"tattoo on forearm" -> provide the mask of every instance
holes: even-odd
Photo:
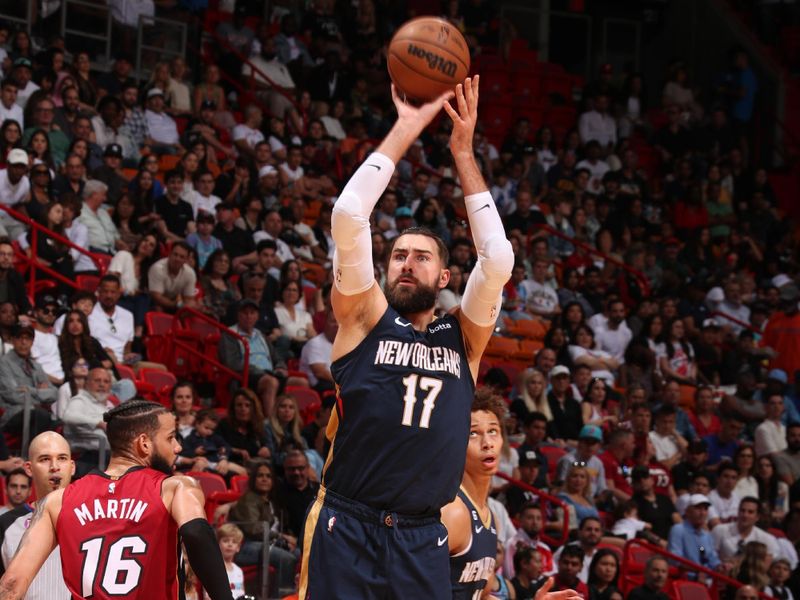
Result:
[[[15,557],[26,544],[27,544],[30,532],[38,521],[42,519],[45,514],[45,508],[47,500],[49,496],[45,496],[36,502],[36,506],[26,530],[21,539],[18,547],[14,555]],[[0,600],[2,600],[2,596],[0,596]]]

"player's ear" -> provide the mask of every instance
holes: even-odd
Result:
[[[448,268],[443,268],[440,273],[438,285],[438,289],[444,289],[448,285],[450,278],[450,272]]]
[[[32,468],[32,464],[30,460],[23,462],[23,468],[25,472],[29,477],[33,478]]]
[[[70,478],[71,480],[73,476],[74,477],[76,469],[76,464],[74,460],[71,460],[70,463],[71,468],[70,471]]]

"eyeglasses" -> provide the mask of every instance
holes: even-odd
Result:
[[[110,326],[111,332],[115,334],[117,333],[117,329],[116,328],[113,320],[111,317],[107,317],[108,322]]]
[[[54,315],[56,314],[58,309],[56,308],[49,307],[46,307],[38,309],[41,313],[45,314]]]

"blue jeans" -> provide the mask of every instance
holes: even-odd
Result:
[[[287,550],[271,545],[269,549],[269,564],[277,570],[278,588],[294,588],[295,569],[297,558],[295,555]],[[235,557],[235,561],[239,566],[257,565],[261,565],[262,559],[263,543],[258,541],[245,540],[239,552]]]

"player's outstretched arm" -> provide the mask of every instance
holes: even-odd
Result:
[[[472,145],[477,118],[479,79],[477,75],[456,86],[455,98],[457,110],[447,102],[444,108],[453,121],[453,129],[450,140],[450,147],[464,193],[469,222],[478,256],[478,261],[469,278],[463,297],[458,317],[464,334],[464,339],[472,374],[476,379],[481,356],[494,330],[501,304],[503,287],[510,277],[514,261],[513,249],[507,238],[495,203],[481,174],[476,162]]]
[[[173,476],[165,483],[164,493],[172,496],[169,505],[170,512],[178,527],[179,533],[184,543],[190,564],[197,575],[205,591],[212,600],[233,600],[225,567],[214,532],[206,518],[204,507],[204,496],[197,482],[193,478],[182,476]]]
[[[353,175],[334,205],[332,213],[332,234],[335,244],[333,263],[334,275],[334,287],[332,295],[332,306],[340,326],[334,348],[334,359],[347,353],[360,343],[368,331],[372,329],[385,311],[387,303],[383,294],[375,284],[369,218],[378,200],[388,185],[396,164],[439,111],[453,92],[448,92],[435,100],[418,107],[411,106],[400,98],[392,85],[392,95],[399,118],[377,150],[369,156]]]
[[[23,599],[29,586],[46,559],[57,545],[55,525],[60,509],[63,490],[57,490],[38,500],[28,528],[22,538],[15,554],[4,575],[0,581],[0,600]]]

